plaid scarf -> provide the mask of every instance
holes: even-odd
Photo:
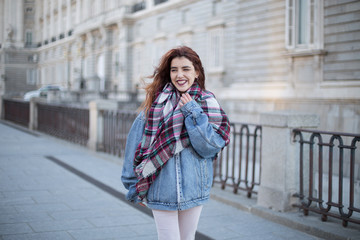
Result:
[[[138,180],[136,187],[138,193],[141,200],[145,198],[151,184],[158,175],[161,169],[171,157],[185,148],[190,147],[190,140],[184,122],[184,116],[180,109],[179,101],[181,96],[172,83],[168,83],[159,94],[149,110],[149,114],[146,120],[145,127],[141,141],[137,148],[134,161],[134,170]],[[209,122],[217,133],[220,134],[227,144],[229,143],[229,136],[230,126],[229,121],[225,113],[220,106],[211,92],[201,89],[196,82],[187,91],[194,100],[198,103],[209,118]]]

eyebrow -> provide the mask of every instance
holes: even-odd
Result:
[[[183,66],[180,68],[191,68],[191,66]],[[175,66],[170,67],[173,69],[174,68],[179,68]]]

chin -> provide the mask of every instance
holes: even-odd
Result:
[[[177,90],[181,93],[185,93],[189,88],[177,88]]]

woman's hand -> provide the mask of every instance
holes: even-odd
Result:
[[[182,93],[179,104],[180,106],[181,107],[192,100],[192,99],[189,93],[184,93],[183,95]]]

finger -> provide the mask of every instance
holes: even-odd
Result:
[[[181,98],[183,101],[184,103],[184,101],[187,102],[188,100],[188,95],[189,94],[185,93],[181,96]]]
[[[189,93],[186,93],[186,97],[189,102],[190,100],[191,102],[192,98]]]
[[[183,94],[180,99],[180,100],[183,104],[186,103],[187,100],[185,96]]]
[[[184,105],[188,102],[186,98],[181,98],[180,102],[181,102],[182,105]]]

